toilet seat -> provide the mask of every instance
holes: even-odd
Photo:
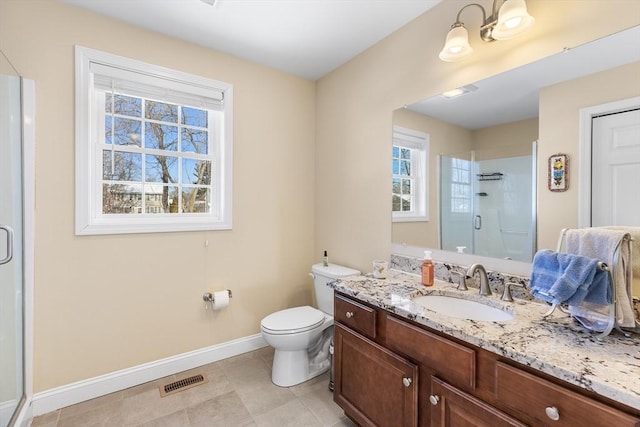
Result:
[[[275,335],[295,334],[311,330],[321,325],[325,320],[325,314],[321,311],[309,306],[302,306],[279,311],[269,315],[261,321],[261,327],[264,332]]]

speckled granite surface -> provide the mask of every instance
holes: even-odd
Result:
[[[506,275],[500,272],[487,270],[488,278],[492,291],[497,292],[499,288],[502,289],[503,283],[508,282],[517,283],[522,285],[522,287],[513,287],[512,292],[514,297],[527,300],[535,300],[526,289],[530,278],[520,276],[510,275]],[[466,266],[461,266],[456,264],[439,261],[434,261],[436,279],[451,283],[459,283],[459,278],[455,273],[462,275],[466,274]],[[389,268],[403,272],[420,275],[421,271],[422,259],[409,257],[401,255],[392,254],[390,260]]]
[[[329,286],[353,297],[482,348],[629,406],[640,410],[640,335],[634,333],[629,339],[616,332],[602,339],[578,325],[574,320],[559,311],[544,320],[543,316],[548,310],[548,306],[534,302],[516,299],[514,303],[502,302],[498,293],[488,297],[481,297],[473,287],[465,292],[458,291],[453,284],[438,280],[433,287],[424,287],[419,282],[419,276],[391,270],[388,279],[380,280],[365,276],[354,277],[330,282]],[[439,314],[411,302],[411,298],[430,294],[455,296],[479,301],[505,310],[515,315],[512,320],[499,322],[477,321],[455,318]]]

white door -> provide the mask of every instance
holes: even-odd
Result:
[[[615,225],[640,226],[640,109],[633,110],[592,118],[592,165],[591,226]]]

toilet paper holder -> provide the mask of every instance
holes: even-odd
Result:
[[[215,298],[213,293],[209,292],[205,292],[203,295],[203,300],[206,302],[211,302],[211,303],[215,302]],[[230,299],[232,296],[232,291],[228,289],[227,290]]]

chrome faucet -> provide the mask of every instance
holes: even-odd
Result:
[[[450,271],[451,281],[455,284],[454,276],[458,278],[458,284],[457,289],[461,291],[467,291],[468,289],[466,284],[466,280],[465,275],[459,272],[455,271]]]
[[[502,296],[501,295],[501,300],[509,302],[514,302],[511,291],[511,286],[515,286],[524,287],[524,285],[519,283],[513,282],[505,282],[504,286],[504,290]]]
[[[465,278],[467,284],[473,283],[474,277],[476,272],[480,272],[480,287],[479,294],[485,296],[490,296],[492,293],[489,284],[489,282],[486,270],[481,264],[476,263],[470,266],[467,271]]]

